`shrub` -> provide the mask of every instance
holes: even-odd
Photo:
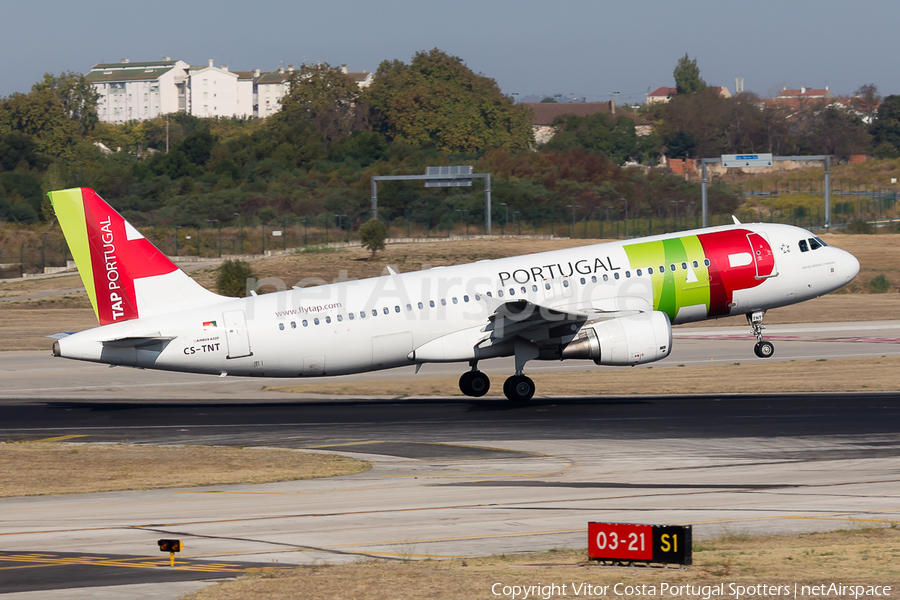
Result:
[[[226,260],[218,269],[218,274],[216,282],[218,293],[225,296],[232,297],[242,297],[246,296],[247,279],[256,277],[250,265],[246,262],[239,260]]]
[[[387,233],[385,226],[379,219],[371,219],[362,226],[359,230],[360,241],[364,247],[372,252],[373,259],[378,250],[384,250]]]
[[[845,230],[847,233],[866,234],[870,234],[874,233],[874,229],[872,225],[865,221],[860,219],[858,219],[851,222],[846,226]]]
[[[879,274],[868,282],[869,291],[874,294],[879,294],[886,293],[890,290],[891,284],[890,280],[883,274]]]

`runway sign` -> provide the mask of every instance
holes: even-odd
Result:
[[[588,551],[590,560],[609,561],[646,562],[687,565],[692,564],[692,526],[656,525],[588,522]]]

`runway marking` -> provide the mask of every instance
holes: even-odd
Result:
[[[73,434],[71,435],[66,435],[35,440],[28,440],[29,443],[46,442],[57,442],[77,438],[90,437],[86,434]]]
[[[0,562],[37,563],[37,564],[19,566],[14,568],[43,568],[64,565],[81,565],[114,567],[140,569],[170,568],[169,558],[135,558],[115,559],[107,557],[83,556],[70,557],[23,554],[0,554]],[[186,561],[176,559],[176,570],[200,572],[223,572],[244,573],[256,569],[244,567],[231,563],[190,564]]]
[[[315,449],[331,447],[335,447],[352,446],[373,444],[388,443],[392,442],[386,442],[382,440],[372,440],[370,441],[365,441],[353,442],[330,444],[319,445],[311,446],[304,446],[298,449]]]

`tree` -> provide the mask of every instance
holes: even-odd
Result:
[[[707,87],[705,82],[700,76],[700,71],[696,59],[690,60],[687,52],[683,57],[679,59],[673,73],[676,83],[676,87],[678,95],[687,95],[696,93],[702,91]]]
[[[409,65],[397,60],[382,62],[377,71],[375,80],[365,93],[373,111],[374,127],[389,139],[417,146],[435,145],[442,152],[479,152],[491,147],[503,147],[513,150],[528,148],[534,141],[529,110],[503,95],[494,80],[471,71],[460,58],[435,50],[416,53]]]
[[[32,92],[50,91],[60,105],[65,115],[76,124],[78,134],[82,136],[89,135],[99,121],[97,106],[99,95],[92,84],[87,81],[84,75],[68,71],[56,76],[50,73],[45,73],[42,81],[35,83],[32,87]]]
[[[876,153],[880,158],[895,158],[900,157],[900,95],[888,95],[877,110],[875,119],[870,128]]]
[[[579,147],[601,153],[618,164],[623,164],[628,161],[643,162],[652,155],[658,155],[660,148],[656,136],[637,136],[634,120],[620,114],[616,117],[599,112],[589,116],[561,115],[554,123],[557,127],[557,134],[543,147],[549,150],[565,150],[570,148]]]
[[[873,83],[860,86],[855,92],[854,107],[866,115],[870,117],[874,114],[882,99],[878,92],[877,86]]]
[[[360,241],[364,247],[372,252],[373,259],[378,250],[384,250],[387,233],[385,226],[380,220],[373,218],[360,227],[359,232]]]
[[[308,120],[317,128],[326,144],[342,139],[357,130],[365,130],[367,108],[360,102],[360,91],[355,81],[349,76],[325,63],[314,65],[305,65],[299,70],[292,73],[289,79],[290,92],[281,99],[282,110],[276,115],[279,121]]]
[[[224,296],[233,297],[242,297],[246,296],[247,284],[247,280],[256,277],[250,265],[246,262],[239,260],[226,260],[218,269],[218,274],[216,282],[218,293]]]

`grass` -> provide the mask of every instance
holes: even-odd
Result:
[[[4,473],[0,497],[87,493],[141,489],[153,489],[286,481],[355,474],[370,469],[371,463],[342,456],[285,450],[189,446],[158,447],[154,446],[96,445],[43,442],[0,443],[0,472]]]
[[[844,359],[791,362],[769,362],[757,360],[747,363],[716,364],[674,368],[635,367],[630,369],[610,368],[560,373],[530,373],[541,395],[558,397],[645,394],[652,395],[675,394],[780,393],[796,392],[897,391],[900,384],[895,374],[900,368],[900,357]],[[374,388],[383,396],[461,396],[458,386],[458,377],[428,377],[423,373],[412,379],[375,379],[365,375],[351,379],[265,387],[266,391],[300,394],[319,394],[371,396]],[[502,396],[502,379],[494,379],[489,396]]]
[[[501,597],[493,585],[527,587],[531,586],[566,585],[565,597],[626,597],[624,593],[615,594],[615,586],[646,586],[644,596],[674,598],[705,596],[672,593],[673,586],[724,586],[724,591],[711,597],[735,598],[729,584],[745,587],[742,598],[759,597],[745,588],[759,584],[789,586],[789,596],[793,598],[794,584],[798,585],[798,598],[815,597],[810,587],[837,581],[845,585],[891,585],[895,594],[900,578],[900,568],[890,553],[900,544],[900,532],[894,529],[881,529],[805,535],[706,540],[694,547],[693,566],[683,569],[596,566],[588,562],[585,550],[563,549],[541,553],[452,559],[437,561],[378,561],[330,566],[322,565],[254,574],[235,581],[221,583],[188,596],[189,600],[275,600],[301,598],[353,598],[357,600],[384,600],[400,598],[488,599]],[[576,594],[573,587],[583,583],[607,588],[605,592],[594,594]],[[528,598],[551,597],[537,592]],[[664,594],[662,584],[669,585]]]

